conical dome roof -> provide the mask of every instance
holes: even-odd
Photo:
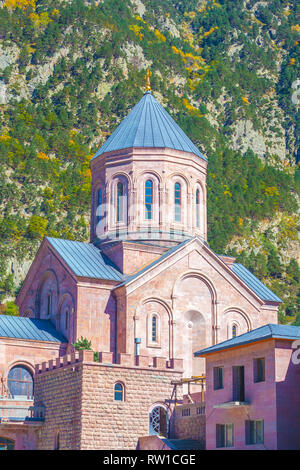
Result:
[[[166,111],[148,91],[119,125],[107,140],[96,153],[93,158],[95,158],[104,153],[132,147],[147,148],[167,148],[190,152],[205,160],[206,159],[189,138]]]

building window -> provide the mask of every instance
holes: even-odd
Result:
[[[264,442],[264,420],[249,420],[245,421],[245,439],[246,445],[257,444],[263,444]]]
[[[180,183],[175,183],[174,190],[174,218],[175,222],[181,222],[181,187]]]
[[[205,413],[205,405],[201,405],[203,406],[197,407],[197,415],[204,415]]]
[[[261,382],[265,381],[265,359],[263,358],[257,358],[253,360],[253,366],[254,378],[254,382]]]
[[[213,368],[214,380],[214,390],[223,389],[224,387],[224,368],[222,367],[215,367]]]
[[[60,434],[58,431],[55,436],[54,449],[55,450],[60,450]]]
[[[123,183],[119,182],[118,181],[117,188],[117,222],[120,222],[124,220],[124,210],[123,206],[124,188]]]
[[[114,387],[114,400],[117,401],[124,401],[124,386],[120,383],[116,383]]]
[[[145,184],[145,219],[150,220],[154,219],[153,218],[153,184],[152,180],[147,180]]]
[[[196,191],[196,227],[199,228],[200,226],[200,192],[198,188]]]
[[[244,366],[233,366],[233,401],[245,402],[245,397],[244,376]]]
[[[152,317],[152,342],[157,342],[157,317],[158,316],[154,315]]]
[[[233,424],[217,424],[216,427],[216,446],[217,448],[228,447],[233,447],[234,443],[233,436],[233,431],[234,427]]]
[[[232,338],[235,338],[237,335],[237,329],[236,325],[233,325],[232,328]]]
[[[22,366],[15,366],[9,371],[8,378],[8,387],[10,394],[13,399],[33,399],[33,378],[31,373],[26,367]]]
[[[187,408],[182,410],[182,415],[183,417],[188,416],[190,416],[190,408]]]
[[[68,308],[65,312],[65,330],[68,331],[69,325],[69,312]]]
[[[102,189],[100,188],[97,193],[97,212],[96,210],[97,216],[97,223],[98,225],[101,220],[101,215],[102,197]]]
[[[52,297],[50,292],[47,296],[47,316],[51,316],[52,304]]]
[[[4,437],[0,437],[0,451],[3,450],[14,450],[14,441],[10,439],[8,439]]]

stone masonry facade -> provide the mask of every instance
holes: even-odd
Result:
[[[94,362],[92,351],[83,351],[62,357],[55,362],[43,363],[41,367],[37,366],[35,378],[35,404],[45,405],[45,422],[40,431],[38,449],[54,449],[56,439],[59,432],[60,449],[79,449],[83,450],[104,449],[136,449],[139,437],[149,434],[149,412],[154,405],[161,404],[167,407],[170,414],[172,409],[173,381],[178,381],[182,375],[182,361],[178,360],[168,361],[164,358],[156,358],[153,362],[153,366],[149,367],[150,358],[145,356],[137,358],[129,355],[120,355],[118,359],[119,364],[112,364],[112,354],[106,353],[100,354],[100,362]],[[114,383],[123,383],[125,395],[123,401],[114,401]],[[176,398],[181,399],[180,390]]]

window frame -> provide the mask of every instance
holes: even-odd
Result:
[[[182,186],[180,182],[179,181],[175,181],[173,191],[174,189],[174,223],[182,223]],[[180,197],[176,196],[176,192],[178,193],[179,190],[179,196]],[[177,219],[178,213],[178,208],[179,210],[179,219]],[[179,189],[176,189],[176,186],[179,186]],[[175,202],[179,200],[179,204],[178,202]]]
[[[219,390],[224,389],[224,366],[215,366],[217,367],[213,367],[213,384],[214,390]],[[220,374],[221,372],[221,376]]]
[[[216,424],[216,448],[225,448],[234,447],[234,424],[232,423],[223,423],[221,424]],[[231,432],[231,436],[229,436],[229,432]]]
[[[117,402],[124,402],[125,400],[125,387],[123,383],[119,381],[118,381],[114,383],[114,401]],[[116,394],[121,394],[121,399],[117,399],[116,397]],[[117,391],[116,387],[119,386],[122,388],[118,390]]]
[[[258,358],[254,358],[253,361],[253,379],[254,383],[258,383],[265,382],[265,359],[264,357],[260,357]],[[262,367],[259,366],[259,364],[262,364]],[[263,362],[258,362],[261,361]]]
[[[245,423],[245,444],[247,445],[251,445],[264,444],[264,419],[258,419],[260,420],[255,419],[257,420],[246,420]],[[261,424],[261,428],[259,431],[258,427],[258,423]],[[259,434],[261,434],[261,438],[259,438]]]
[[[153,208],[154,200],[154,182],[151,178],[147,178],[144,183],[144,221],[149,222],[154,220],[154,212]],[[151,195],[147,194],[147,190],[151,189]],[[147,202],[147,197],[151,197],[151,202]],[[151,187],[147,187],[147,183],[151,182]],[[151,214],[151,217],[147,217],[147,214]],[[147,206],[150,206],[150,210],[147,209]]]
[[[19,364],[14,364],[9,370],[7,376],[7,388],[9,392],[11,399],[16,400],[28,400],[32,401],[34,397],[34,375],[30,368],[20,362]],[[22,384],[26,384],[27,394],[23,395],[14,394],[11,388],[15,386],[11,384],[18,384],[16,385]],[[32,380],[22,380],[21,375],[22,370],[26,371],[30,376]],[[14,369],[18,369],[20,377],[18,378],[10,378],[10,374]]]

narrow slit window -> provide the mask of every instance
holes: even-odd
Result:
[[[117,222],[123,221],[123,211],[124,213],[123,206],[124,187],[121,182],[118,182],[117,187]]]
[[[102,191],[101,187],[98,191],[97,196],[97,223],[98,225],[101,220],[101,214],[102,198]]]
[[[232,328],[232,338],[235,338],[237,335],[237,329],[236,325],[233,325]]]
[[[145,219],[148,220],[152,220],[153,216],[153,184],[152,180],[147,180],[145,184]]]
[[[174,190],[174,216],[175,222],[181,222],[181,187],[180,183],[175,183]]]
[[[198,188],[196,191],[196,227],[199,228],[200,226],[200,192]]]
[[[152,342],[157,342],[157,318],[154,314],[152,317]]]
[[[51,314],[51,302],[52,304],[51,299],[52,301],[51,297],[51,294],[50,292],[47,296],[47,316],[50,316]]]

